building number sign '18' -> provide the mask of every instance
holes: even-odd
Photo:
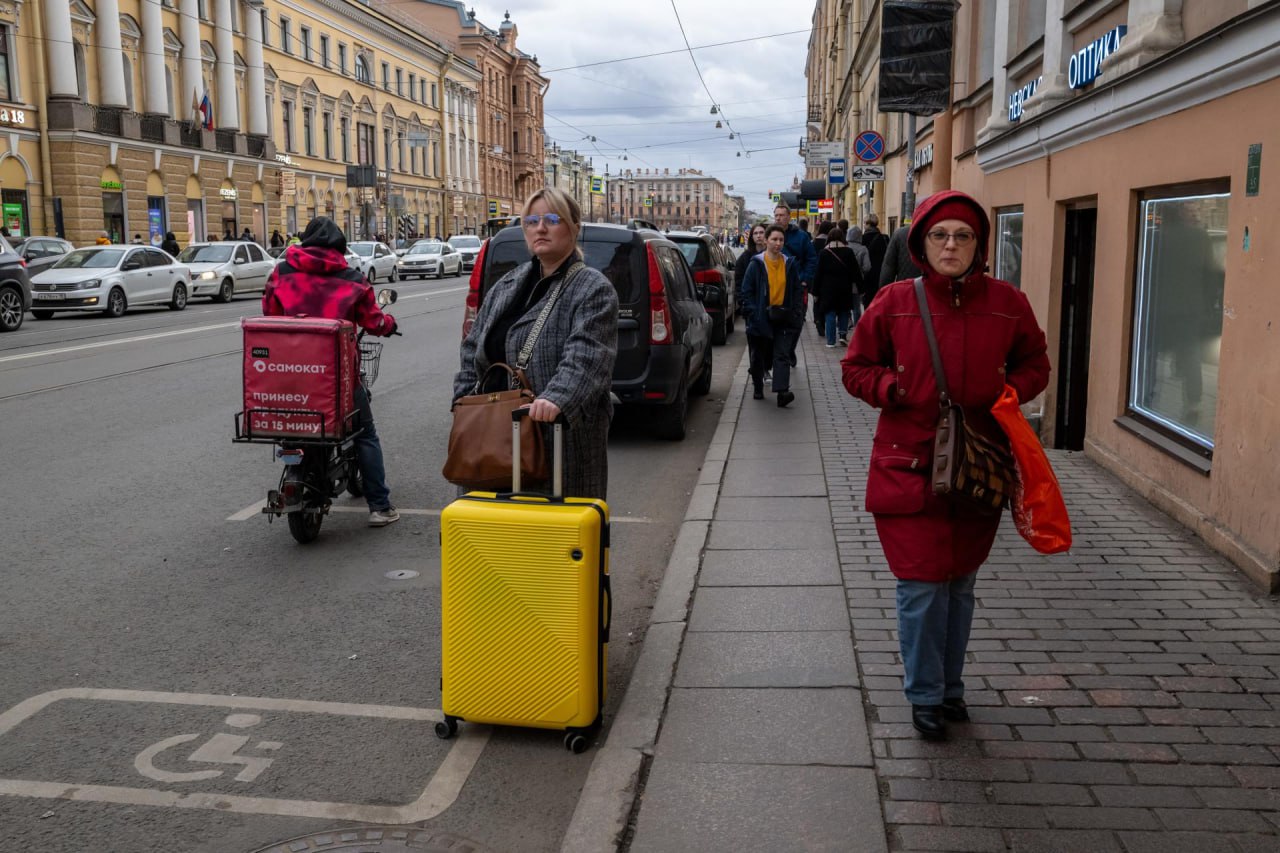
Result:
[[[0,124],[19,125],[25,125],[27,120],[25,110],[0,108]]]

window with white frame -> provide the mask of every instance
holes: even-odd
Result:
[[[311,29],[305,26],[301,26],[299,32],[299,39],[301,46],[301,55],[304,60],[308,61],[312,61]]]
[[[281,51],[287,54],[292,54],[291,22],[287,18],[281,17],[279,26],[280,36],[280,47]]]
[[[1021,289],[1021,279],[1023,238],[1023,208],[1020,206],[997,209],[995,219],[995,261],[993,273],[995,278],[1008,282]]]
[[[340,73],[344,75],[347,73],[347,45],[339,42],[337,55],[338,57],[338,65]]]
[[[304,145],[304,153],[310,156],[314,156],[313,119],[313,108],[309,106],[303,106],[302,110],[302,114]]]
[[[1212,454],[1219,381],[1219,352],[1222,330],[1229,187],[1221,182],[1143,193],[1138,208],[1138,246],[1129,402],[1129,410],[1207,456]]]
[[[10,47],[10,41],[11,27],[6,24],[0,24],[0,101],[10,102],[16,100],[13,66]]]
[[[324,33],[319,36],[319,43],[320,63],[325,69],[330,67],[330,37]]]
[[[367,62],[363,56],[357,55],[354,60],[354,74],[356,81],[364,83],[371,83],[370,71]]]
[[[291,152],[295,150],[293,144],[293,109],[294,105],[292,101],[281,99],[282,115],[282,126],[285,150]]]

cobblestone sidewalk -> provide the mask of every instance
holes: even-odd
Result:
[[[861,508],[876,411],[849,396],[838,379],[841,349],[827,349],[807,331],[802,338],[878,779],[891,850],[1203,853],[1280,851],[1280,603],[1254,590],[1233,567],[1082,454],[1050,452],[1072,516],[1076,547],[1068,554],[1045,558],[1023,543],[1007,518],[977,585],[978,603],[965,678],[972,723],[953,725],[948,743],[925,743],[911,730],[897,647],[893,580],[877,543],[872,520]]]

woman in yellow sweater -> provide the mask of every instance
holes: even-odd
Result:
[[[755,399],[763,399],[763,378],[766,370],[772,368],[772,390],[777,393],[777,405],[784,408],[795,398],[790,387],[790,370],[799,333],[804,323],[803,291],[799,279],[799,271],[793,258],[783,254],[786,231],[780,226],[772,224],[766,231],[766,250],[749,262],[742,290],[748,340],[752,344],[750,372],[753,382]]]

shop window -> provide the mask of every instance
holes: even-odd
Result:
[[[994,277],[1008,282],[1021,289],[1022,252],[1023,246],[1023,209],[1020,207],[1000,209],[996,211],[996,231]]]
[[[1138,241],[1132,362],[1129,395],[1130,412],[1207,456],[1212,453],[1219,382],[1219,351],[1222,329],[1225,255],[1229,193],[1225,184],[1143,194],[1138,209]]]

